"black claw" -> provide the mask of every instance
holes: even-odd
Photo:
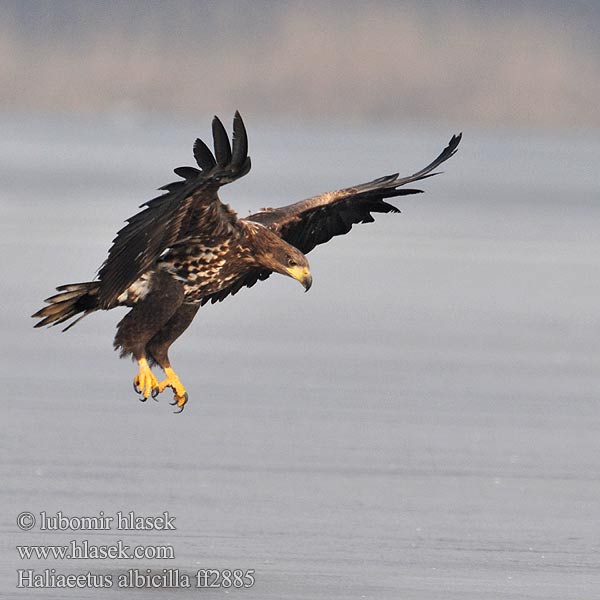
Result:
[[[183,403],[180,406],[179,410],[175,411],[174,410],[174,414],[180,414],[184,409],[188,401],[188,394],[189,393],[185,392],[183,397],[184,399]],[[175,405],[179,403],[176,401],[172,403],[171,404],[171,405]]]
[[[140,402],[146,402],[146,400],[148,399],[143,396],[142,395],[139,399]]]
[[[133,388],[136,393],[139,394],[141,393],[141,389],[137,386],[135,382],[133,382]]]
[[[154,387],[151,394],[153,399],[157,402],[159,402],[158,401],[157,397],[159,393],[159,389],[158,387]]]

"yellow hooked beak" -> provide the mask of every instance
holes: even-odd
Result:
[[[287,269],[286,270],[288,274],[302,284],[306,292],[309,290],[312,284],[312,276],[309,269],[306,267],[299,266],[295,266]]]

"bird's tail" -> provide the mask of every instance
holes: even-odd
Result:
[[[46,299],[45,302],[49,304],[36,312],[31,317],[43,319],[34,326],[40,327],[60,324],[81,313],[80,317],[66,327],[63,331],[67,330],[88,314],[99,309],[98,296],[100,281],[88,282],[63,285],[57,288],[58,293]]]

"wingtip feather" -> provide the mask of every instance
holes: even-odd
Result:
[[[247,157],[248,147],[247,132],[242,118],[238,110],[236,110],[233,121],[233,146],[231,163],[234,168],[242,165]]]
[[[199,167],[204,171],[210,171],[216,164],[216,160],[212,152],[205,142],[199,138],[197,138],[194,143],[193,148],[193,153]]]
[[[212,127],[214,146],[214,152],[217,164],[220,167],[226,167],[231,161],[232,153],[229,138],[221,120],[216,116],[215,116],[212,123]]]

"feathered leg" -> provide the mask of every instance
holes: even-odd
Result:
[[[146,345],[152,339],[177,311],[183,302],[184,294],[182,284],[166,273],[158,271],[151,274],[149,289],[139,298],[133,307],[118,324],[114,344],[115,348],[121,348],[121,356],[132,355],[139,365],[139,371],[134,380],[134,388],[141,394],[144,401],[151,395],[155,396],[161,391],[158,381],[152,372],[147,360]]]
[[[177,338],[185,331],[192,321],[200,307],[200,304],[182,304],[169,320],[146,345],[146,354],[164,370],[166,379],[157,384],[159,393],[170,387],[174,392],[174,400],[173,405],[177,405],[181,412],[188,400],[188,394],[176,373],[171,367],[168,355],[168,349]]]

